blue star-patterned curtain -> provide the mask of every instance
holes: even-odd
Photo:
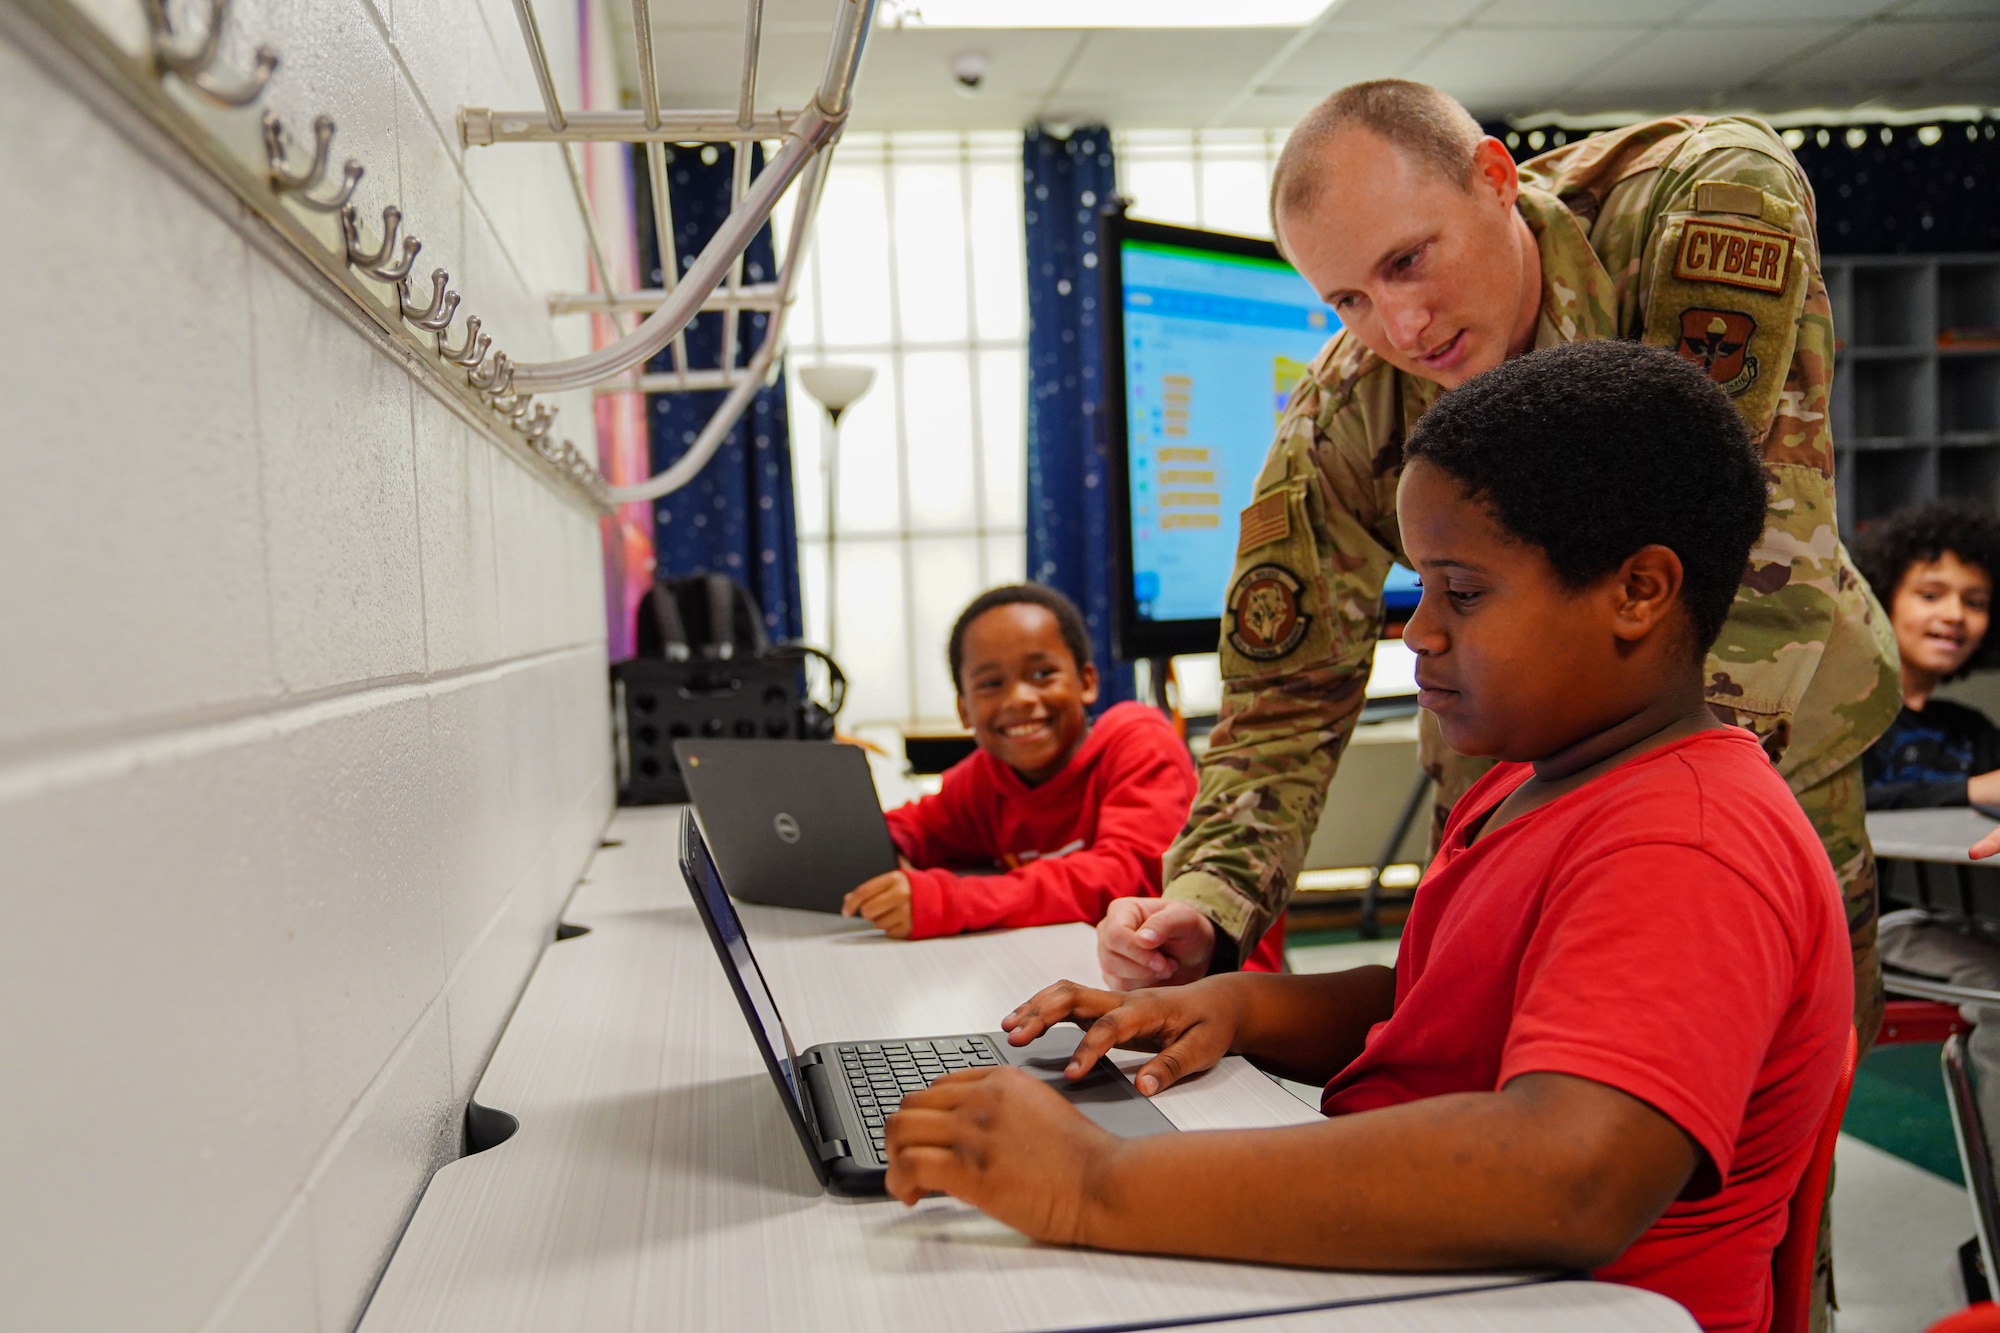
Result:
[[[1791,126],[1786,132],[1800,141],[1793,151],[1815,193],[1819,246],[1825,255],[1984,252],[2000,249],[2000,119],[1986,116],[1972,121],[1945,119],[1929,124],[1852,123]],[[1507,142],[1518,161],[1583,137],[1589,130],[1544,125],[1531,132],[1495,121],[1484,125],[1486,132]]]
[[[655,502],[654,537],[659,575],[727,572],[753,590],[773,639],[795,638],[800,632],[800,594],[785,383],[783,376],[760,392],[713,458],[691,484]],[[674,147],[665,151],[676,251],[684,272],[730,211],[731,146],[707,148]],[[690,447],[726,395],[721,390],[651,395],[647,406],[653,472],[667,468]],[[663,285],[644,152],[632,150],[641,262],[654,286]],[[686,331],[688,363],[693,370],[719,367],[724,333],[722,313],[699,315]],[[743,279],[746,284],[773,281],[776,270],[771,230],[767,224],[747,250]],[[758,311],[740,317],[738,362],[746,361],[763,338],[768,315]],[[671,346],[648,364],[648,370],[672,371]],[[752,171],[762,169],[762,147],[754,147]]]
[[[1112,657],[1114,541],[1108,445],[1099,420],[1104,394],[1096,248],[1100,212],[1115,196],[1115,169],[1109,130],[1096,126],[1079,128],[1065,138],[1038,129],[1025,136],[1023,157],[1029,327],[1027,565],[1030,579],[1061,590],[1084,611],[1101,680],[1100,709],[1133,696],[1132,669]]]

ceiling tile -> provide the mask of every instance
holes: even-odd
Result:
[[[1207,124],[1220,111],[1230,95],[1218,92],[1181,97],[1169,92],[1151,95],[1128,93],[1111,96],[1058,96],[1048,101],[1040,119],[1050,123],[1107,123],[1119,129],[1185,128]]]
[[[1764,82],[1774,86],[1823,82],[1881,83],[1928,78],[2000,44],[2000,20],[1990,21],[1888,21],[1868,23],[1826,48],[1772,74]]]
[[[1634,41],[1631,30],[1591,28],[1544,29],[1467,27],[1454,32],[1407,71],[1409,77],[1432,84],[1456,96],[1476,113],[1508,113],[1545,105],[1553,92],[1570,86]]]
[[[1780,21],[1853,20],[1875,16],[1895,8],[1905,0],[1709,0],[1706,4],[1687,14],[1685,22],[1729,25]]]
[[[1992,82],[2000,79],[2000,50],[1989,50],[1948,71],[1946,77],[1953,82]]]
[[[1655,90],[1679,95],[1689,106],[1702,105],[1710,95],[1743,85],[1796,53],[1839,32],[1842,25],[1832,22],[1722,28],[1713,26],[1672,28],[1655,34],[1638,46],[1591,70],[1569,88],[1549,91],[1567,103],[1569,92],[1616,94],[1622,91],[1636,95]]]
[[[1900,19],[1956,16],[1969,17],[1992,16],[1995,11],[1994,0],[1910,0],[1900,7],[1886,6],[1895,9],[1895,16]]]
[[[878,33],[867,54],[857,92],[902,96],[923,93],[961,101],[959,97],[949,70],[949,59],[962,52],[977,50],[988,55],[989,67],[979,95],[1041,95],[1052,86],[1073,53],[1088,34],[1076,31],[1021,30],[1001,31],[886,29]]]
[[[1492,0],[1491,4],[1478,12],[1475,21],[1480,25],[1576,25],[1649,28],[1671,21],[1698,5],[1703,0]]]
[[[1081,50],[1062,84],[1062,90],[1130,90],[1142,94],[1221,88],[1233,94],[1277,54],[1293,34],[1283,29],[1201,31],[1102,31],[1086,34]]]
[[[1335,22],[1373,21],[1401,26],[1454,26],[1473,14],[1489,0],[1345,0],[1332,11],[1331,19]]]
[[[1302,91],[1279,90],[1257,92],[1222,119],[1221,124],[1226,127],[1290,130],[1320,99],[1320,94]]]
[[[1284,30],[1078,32],[879,28],[873,36],[857,90],[856,127],[912,129],[1019,129],[1044,108],[1053,119],[1105,119],[1121,127],[1189,128],[1206,124],[1285,129],[1332,89],[1363,79],[1401,75],[1437,83],[1483,114],[1615,111],[1659,112],[1724,106],[1770,112],[1876,103],[1894,107],[2000,102],[2000,22],[1991,21],[1997,0],[1341,0],[1315,35],[1251,95],[1232,107],[1245,84],[1292,36]],[[663,99],[671,106],[729,106],[735,102],[744,0],[653,0]],[[760,71],[760,103],[800,106],[820,79],[834,0],[765,0],[765,49]],[[989,53],[990,71],[977,97],[959,96],[946,68],[950,56],[973,48]],[[615,3],[612,36],[626,55],[632,33]],[[1659,27],[1658,35],[1633,48],[1634,23]],[[1055,96],[1048,91],[1075,55],[1075,62]]]
[[[650,0],[651,23],[656,33],[672,30],[703,30],[743,32],[747,0]],[[774,31],[808,26],[824,36],[829,33],[835,10],[826,0],[764,0],[763,30],[767,35]],[[606,6],[609,24],[630,32],[630,5],[615,2]]]
[[[1350,83],[1395,75],[1439,36],[1436,32],[1414,29],[1349,28],[1335,23],[1313,37],[1265,82],[1259,92],[1290,90],[1312,92],[1316,99]]]
[[[682,31],[655,31],[654,51],[661,103],[670,107],[733,106],[736,102],[742,52],[741,33]],[[759,104],[798,105],[811,89],[790,87],[776,69],[783,59],[767,47],[761,51],[759,66]]]
[[[953,96],[941,97],[857,96],[850,124],[857,130],[894,130],[898,131],[1003,129],[1015,132],[1032,124],[1041,97],[999,95],[964,98]]]

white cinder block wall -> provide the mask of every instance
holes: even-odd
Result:
[[[463,1105],[610,810],[599,527],[590,513],[466,424],[51,73],[0,34],[0,815],[0,1330],[348,1330],[432,1169],[458,1152]],[[363,210],[395,201],[475,312],[519,360],[582,349],[543,314],[549,290],[585,286],[585,244],[556,148],[459,149],[452,128],[459,105],[532,106],[537,100],[508,0],[239,0],[231,47],[268,41],[285,61],[262,102],[299,127],[324,110],[340,121],[335,155],[364,161]],[[539,15],[575,105],[576,4],[542,3]],[[90,0],[87,8],[127,49],[141,49],[141,0]],[[256,143],[253,111],[203,113],[235,143]],[[558,429],[590,447],[589,403],[569,401]]]

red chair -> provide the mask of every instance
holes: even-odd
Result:
[[[1990,1301],[1976,1304],[1948,1316],[1928,1327],[1925,1333],[2000,1333],[2000,1306]]]
[[[1930,1043],[1943,1043],[1953,1036],[1969,1033],[1971,1029],[1956,1005],[1922,999],[1890,999],[1885,1002],[1883,1026],[1875,1041],[1875,1046]],[[1888,984],[1895,985],[1897,980],[1892,978]]]
[[[1891,970],[1884,973],[1887,991],[1917,998],[1889,999],[1885,1006],[1885,1021],[1876,1045],[1942,1043],[1941,1067],[1960,1163],[1972,1207],[1975,1241],[1960,1254],[1967,1290],[1976,1293],[1991,1283],[2000,1237],[2000,1193],[1995,1190],[1992,1147],[1987,1140],[1977,1104],[1967,1046],[1972,1027],[1963,1017],[1962,1005],[1990,1002],[1992,994]]]
[[[1805,1333],[1809,1330],[1817,1240],[1839,1130],[1850,1091],[1857,1058],[1857,1037],[1850,1027],[1842,1071],[1829,1106],[1819,1126],[1808,1165],[1789,1202],[1786,1233],[1773,1255],[1773,1316],[1769,1333]]]

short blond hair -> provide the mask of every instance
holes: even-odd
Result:
[[[1429,85],[1403,79],[1381,79],[1349,85],[1323,100],[1298,123],[1289,136],[1273,172],[1270,196],[1271,227],[1276,236],[1280,212],[1308,207],[1316,198],[1321,184],[1314,165],[1327,143],[1339,132],[1350,127],[1363,127],[1409,154],[1461,188],[1469,188],[1472,179],[1474,150],[1485,136],[1477,121],[1451,96]]]

